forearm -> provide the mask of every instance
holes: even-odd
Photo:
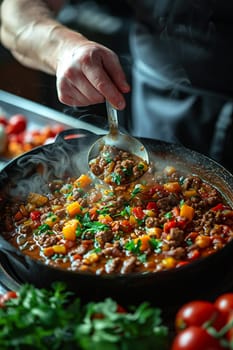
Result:
[[[58,10],[63,1],[21,0],[4,0],[1,6],[1,41],[3,45],[11,51],[11,52],[22,64],[32,68],[39,69],[48,73],[55,74],[59,57],[59,53],[65,48],[61,45],[72,45],[72,41],[79,42],[86,40],[81,34],[74,32],[70,30],[61,24],[55,19],[53,10]]]

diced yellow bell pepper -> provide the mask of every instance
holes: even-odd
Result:
[[[98,216],[98,221],[104,224],[107,224],[113,221],[113,218],[108,214],[105,215],[101,214]]]
[[[162,260],[162,265],[166,268],[168,269],[173,268],[176,266],[177,261],[172,257],[166,257],[166,258]]]
[[[189,198],[197,195],[197,191],[194,189],[191,189],[184,191],[184,196],[187,198]]]
[[[164,189],[170,192],[179,192],[181,189],[181,187],[179,183],[177,182],[170,182],[166,183],[163,185]]]
[[[53,247],[45,247],[43,250],[44,255],[48,257],[52,256],[53,254],[54,256],[55,251],[54,253]]]
[[[82,210],[82,208],[80,204],[78,204],[80,203],[76,201],[74,202],[73,202],[68,205],[67,205],[66,209],[70,217],[74,217],[76,215],[81,214]]]
[[[163,231],[161,228],[157,227],[150,227],[152,228],[147,228],[147,234],[150,236],[157,237],[155,238],[160,238]]]
[[[55,254],[66,254],[66,249],[65,245],[53,245],[52,247]]]
[[[195,240],[195,245],[196,243],[198,247],[202,248],[206,248],[210,246],[211,244],[211,238],[209,236],[199,235],[198,235]]]
[[[67,221],[64,225],[62,231],[63,234],[65,239],[73,241],[77,240],[76,239],[76,230],[78,226],[80,224],[79,220],[74,219]]]
[[[181,207],[180,210],[180,216],[187,218],[190,222],[193,219],[195,212],[194,208],[193,208],[190,206],[184,203]]]
[[[45,220],[44,223],[51,227],[52,228],[56,222],[60,221],[59,220],[58,216],[54,214],[49,215]]]
[[[75,180],[74,184],[75,186],[80,188],[84,188],[91,184],[92,180],[87,174],[81,174],[79,178]]]
[[[130,215],[129,220],[130,225],[134,226],[133,227],[138,225],[138,223],[134,215]]]
[[[149,235],[142,235],[141,237],[134,239],[134,241],[135,245],[138,241],[141,241],[140,251],[144,251],[148,249],[149,247],[150,249],[150,244],[149,242],[151,238]]]
[[[99,256],[97,253],[90,253],[92,254],[88,254],[88,256],[87,256],[83,259],[83,263],[89,265],[90,265],[98,261],[100,257]]]

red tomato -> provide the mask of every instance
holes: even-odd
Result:
[[[21,144],[23,144],[25,140],[25,132],[21,132],[17,134],[8,134],[8,138],[9,142],[13,142]]]
[[[15,114],[9,118],[8,125],[6,126],[6,130],[7,134],[18,134],[26,130],[27,124],[27,120],[25,116],[21,114]]]
[[[5,306],[5,302],[6,302],[11,299],[13,298],[17,298],[17,293],[14,291],[7,291],[6,293],[0,296],[0,308],[4,307]]]
[[[125,308],[122,306],[118,304],[117,307],[117,308],[116,312],[119,313],[126,313],[127,312]]]
[[[178,311],[175,317],[175,327],[177,331],[182,330],[191,326],[201,326],[207,322],[212,326],[218,330],[221,329],[225,322],[225,318],[222,314],[213,303],[207,301],[201,300],[194,300],[183,305]]]
[[[196,326],[192,326],[188,328],[179,333],[178,334],[175,338],[173,342],[170,350],[222,350],[224,349],[220,344],[218,340],[212,336],[203,328]]]
[[[231,325],[231,327],[227,333],[226,336],[227,340],[232,343],[233,339],[233,311],[230,311],[228,314],[228,316],[226,322],[226,323]]]
[[[218,310],[219,310],[225,314],[226,316],[231,311],[233,311],[233,293],[225,293],[216,298],[216,299],[214,303]]]
[[[8,119],[3,115],[0,115],[0,124],[6,127],[8,123]]]

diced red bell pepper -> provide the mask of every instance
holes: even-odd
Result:
[[[154,202],[151,201],[147,203],[146,209],[149,210],[157,210],[157,206],[156,202],[152,201]]]
[[[35,210],[31,212],[30,215],[31,219],[34,221],[39,220],[41,215],[41,212],[39,210]]]
[[[171,220],[166,222],[165,222],[164,226],[163,230],[164,228],[164,232],[168,233],[169,232],[171,228],[178,227],[178,225],[176,221],[177,220]]]
[[[132,207],[132,212],[135,217],[140,220],[144,219],[145,217],[145,213],[143,211],[142,207],[134,207],[133,209]]]
[[[120,221],[120,228],[121,228],[123,232],[128,233],[132,231],[132,226],[129,221],[130,220],[124,220]]]
[[[192,250],[188,253],[188,259],[190,260],[194,260],[200,257],[200,251],[196,249]]]
[[[176,267],[178,268],[188,264],[190,263],[187,261],[179,261],[181,262],[177,263]]]
[[[224,203],[220,203],[210,209],[213,211],[217,211],[222,210],[226,207],[222,204]]]

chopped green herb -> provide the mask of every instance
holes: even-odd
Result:
[[[50,227],[50,226],[46,224],[44,224],[40,225],[35,231],[34,230],[35,234],[39,235],[44,234],[53,234],[53,232]]]
[[[140,186],[138,186],[136,185],[131,194],[131,198],[134,198],[137,194],[141,192],[141,190]]]
[[[128,167],[127,169],[127,167],[123,167],[122,169],[125,175],[127,176],[131,176],[133,173],[133,172],[132,168]]]
[[[111,173],[111,175],[112,181],[118,185],[122,184],[121,183],[121,175],[117,173],[113,173],[115,172]]]
[[[153,237],[151,237],[149,241],[149,243],[153,250],[157,253],[161,253],[162,249],[161,249],[163,244],[164,243],[160,240]]]
[[[125,245],[125,249],[131,252],[136,255],[141,254],[140,248],[142,243],[140,239],[135,242],[134,240],[129,240]]]
[[[180,207],[182,207],[183,206],[185,202],[183,198],[180,202]]]
[[[122,349],[127,350],[152,349],[167,350],[169,347],[169,338],[168,329],[163,323],[161,316],[161,310],[152,306],[146,302],[136,306],[129,306],[125,308],[125,312],[119,312],[119,306],[117,302],[110,298],[100,302],[90,302],[82,304],[79,298],[75,297],[73,293],[69,292],[62,283],[55,283],[50,290],[44,289],[38,289],[31,285],[25,284],[21,286],[18,292],[18,297],[11,299],[6,302],[6,307],[0,309],[1,330],[0,335],[1,350],[23,350],[27,349],[40,350],[57,350],[66,349],[89,350],[118,350]]]
[[[168,219],[171,219],[173,217],[172,212],[168,212],[166,213],[165,213],[164,217]]]
[[[189,238],[185,240],[186,244],[189,246],[190,246],[194,243],[193,242],[191,238]]]
[[[147,255],[145,253],[141,253],[138,257],[138,259],[141,263],[145,263],[147,260]]]
[[[138,167],[139,170],[143,170],[144,168],[144,164],[143,163],[139,163],[137,167]]]
[[[131,213],[131,207],[127,205],[127,206],[124,207],[124,208],[120,213],[121,216],[124,217],[129,217]]]

